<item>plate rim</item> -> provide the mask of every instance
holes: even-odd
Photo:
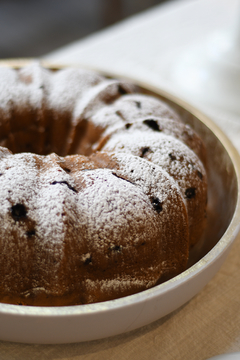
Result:
[[[187,281],[196,276],[203,268],[207,268],[212,265],[213,261],[222,255],[222,252],[228,250],[232,244],[240,229],[240,155],[226,134],[220,129],[216,123],[198,109],[185,101],[163,89],[140,81],[134,78],[124,77],[126,81],[130,81],[135,84],[156,94],[164,97],[181,107],[192,114],[208,128],[218,139],[230,157],[237,179],[237,199],[234,213],[230,222],[225,232],[215,246],[202,258],[188,269],[171,279],[159,285],[136,294],[131,295],[121,298],[98,303],[81,305],[47,307],[33,306],[25,306],[0,303],[0,315],[41,318],[50,318],[81,317],[98,314],[108,311],[108,312],[146,302],[150,298],[154,298],[180,286],[183,278]],[[51,68],[57,69],[65,67],[85,67],[79,64],[77,65],[59,65],[49,62],[40,61],[41,65]],[[88,68],[90,70],[99,72],[104,75],[119,78],[123,77],[113,72],[107,73],[98,69]],[[37,59],[21,59],[18,66],[22,66],[36,60]],[[17,59],[12,59],[13,63]],[[11,60],[4,60],[4,62],[7,62]],[[2,62],[0,59],[0,67]],[[9,66],[12,67],[11,63]]]

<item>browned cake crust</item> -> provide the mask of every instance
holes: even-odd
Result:
[[[200,138],[187,126],[183,124],[177,114],[165,104],[156,98],[134,93],[134,86],[122,81],[110,80],[91,72],[80,69],[66,69],[53,72],[35,64],[19,70],[0,69],[0,178],[0,301],[15,304],[47,306],[58,306],[90,303],[109,300],[129,295],[147,289],[180,273],[186,268],[189,250],[199,239],[204,228],[207,196],[207,181],[205,167],[205,148]]]

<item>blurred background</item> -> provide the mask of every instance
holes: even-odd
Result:
[[[61,0],[0,0],[0,58],[23,57],[35,57],[43,55],[56,49],[104,28],[130,16],[145,10],[158,4],[165,2],[169,0],[69,0],[65,1]]]

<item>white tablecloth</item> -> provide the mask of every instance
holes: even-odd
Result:
[[[217,106],[203,102],[193,93],[189,93],[174,79],[174,71],[183,54],[197,44],[203,42],[216,32],[231,29],[236,21],[240,12],[240,0],[177,0],[166,4],[158,6],[87,38],[69,45],[48,55],[46,58],[57,63],[74,64],[79,64],[136,79],[169,91],[191,103],[215,120],[231,139],[240,152],[240,114],[231,113],[231,109],[223,110]]]

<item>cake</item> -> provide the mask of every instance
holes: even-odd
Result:
[[[205,226],[207,195],[206,157],[204,144],[198,135],[187,125],[182,122],[178,114],[165,103],[156,97],[139,93],[139,89],[132,84],[125,81],[110,79],[90,71],[77,68],[69,68],[53,71],[35,62],[21,69],[0,68],[0,290],[0,302],[25,305],[48,306],[59,306],[85,304],[115,299],[145,290],[171,278],[186,269],[190,250],[201,238]]]

